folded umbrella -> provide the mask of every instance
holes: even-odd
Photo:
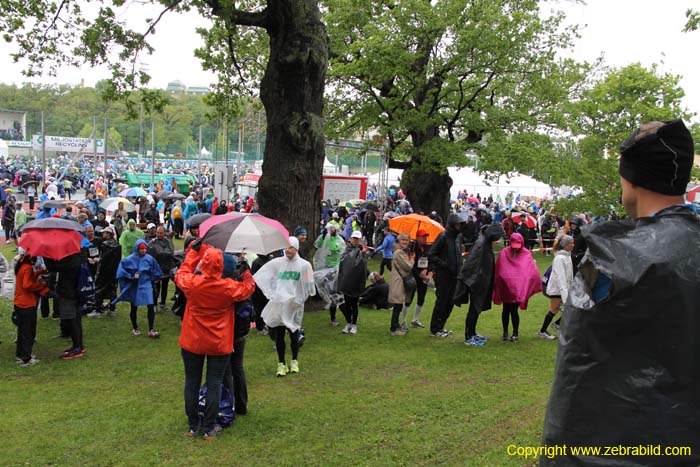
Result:
[[[207,221],[222,217],[230,217],[225,221],[211,226],[203,237],[203,242],[227,252],[235,253],[242,252],[261,254],[266,254],[289,247],[289,232],[277,221],[270,219],[258,214],[248,214],[236,217],[232,216],[214,216]]]

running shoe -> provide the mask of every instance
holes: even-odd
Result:
[[[133,329],[132,332],[134,336],[139,336],[141,335],[141,331],[138,329]]]
[[[537,335],[539,337],[546,340],[554,340],[555,338],[556,337],[552,335],[545,331],[543,332],[538,332]]]
[[[348,323],[344,328],[343,327],[342,333],[347,334],[349,334],[352,327],[352,325]]]
[[[23,362],[21,359],[18,363],[19,366],[22,367],[29,367],[39,363],[39,360],[33,357],[31,358],[27,362]]]
[[[193,429],[189,429],[189,430],[186,434],[187,437],[193,438],[197,436],[197,430]]]
[[[278,377],[282,377],[286,376],[289,370],[285,363],[279,362],[281,363],[278,363],[276,375]]]
[[[205,440],[212,440],[223,433],[223,429],[220,425],[216,424],[212,429],[204,433],[203,438]]]
[[[406,335],[406,331],[400,328],[393,331],[390,331],[390,335],[393,336],[404,336]]]
[[[488,337],[477,334],[476,334],[472,337],[476,340],[485,342],[489,340],[489,338]]]
[[[352,324],[350,328],[349,333],[354,335],[357,334],[358,330],[357,326],[356,324]]]
[[[510,337],[510,341],[513,342],[517,342],[519,339],[518,335],[513,335]]]
[[[411,326],[418,328],[425,328],[425,325],[419,321],[417,320],[415,320],[411,322]]]
[[[551,326],[554,330],[558,332],[560,329],[560,325],[555,322],[554,321],[551,325]]]
[[[434,333],[431,332],[430,335],[432,337],[442,338],[446,338],[449,337],[449,334],[443,331],[438,331]]]
[[[477,346],[479,347],[484,346],[485,342],[480,340],[475,339],[475,337],[473,337],[464,341],[464,344],[468,346]]]
[[[300,369],[299,368],[299,364],[297,360],[291,360],[289,373],[299,373]]]
[[[158,338],[160,337],[160,333],[157,331],[153,329],[151,329],[147,334],[149,338]]]

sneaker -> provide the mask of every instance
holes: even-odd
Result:
[[[193,438],[197,436],[197,430],[193,429],[189,429],[189,430],[185,435],[190,438]]]
[[[281,377],[286,376],[289,371],[289,370],[285,363],[279,362],[281,363],[278,363],[276,375],[277,377]]]
[[[18,363],[19,366],[22,367],[29,367],[39,363],[39,360],[33,357],[28,361],[24,363],[21,359]]]
[[[488,341],[489,339],[488,337],[477,334],[476,334],[472,337],[476,340],[484,342]]]
[[[513,342],[517,342],[519,339],[518,335],[513,335],[510,337],[510,341]]]
[[[305,339],[305,334],[302,332],[300,332],[298,338],[298,345],[300,348],[304,345]]]
[[[330,324],[332,327],[336,327],[339,326],[340,323],[337,321],[331,321]]]
[[[464,344],[468,346],[477,346],[479,347],[484,346],[485,342],[486,341],[476,340],[474,335],[473,337],[464,341]]]
[[[560,328],[560,325],[555,323],[554,321],[551,325],[551,326],[555,331],[559,332]]]
[[[434,333],[431,332],[430,335],[432,337],[442,338],[446,338],[449,337],[449,334],[443,331],[438,331]]]
[[[550,340],[554,340],[555,338],[556,337],[552,335],[545,331],[543,332],[539,332],[538,331],[537,336],[543,339]]]
[[[508,336],[509,335],[503,335],[502,337],[502,341],[506,342],[510,340]]]
[[[349,333],[355,335],[353,334],[357,334],[358,330],[357,325],[355,324],[353,324],[349,330]]]
[[[165,303],[161,303],[160,305],[159,303],[159,310],[164,312],[169,311],[167,305],[166,307]]]
[[[393,331],[390,331],[390,335],[393,336],[404,336],[406,335],[406,331],[400,328]]]
[[[290,364],[290,368],[289,372],[292,373],[299,373],[300,369],[299,370],[299,365],[297,360],[292,360]]]
[[[215,424],[213,428],[210,430],[204,433],[203,438],[205,440],[212,440],[223,433],[223,429],[220,425],[216,424]]]
[[[153,329],[151,329],[147,334],[149,338],[158,338],[160,337],[160,333],[157,331]]]
[[[258,330],[258,335],[265,336],[269,335],[269,330],[266,328],[262,328],[264,329]]]
[[[138,329],[133,329],[132,331],[134,336],[139,336],[141,335],[141,331]]]
[[[343,327],[342,333],[347,334],[349,334],[352,327],[352,325],[348,323],[344,328]]]
[[[70,351],[62,354],[59,358],[62,359],[66,360],[71,359],[80,358],[85,354],[84,350],[80,349],[73,349]]]
[[[452,330],[448,330],[443,328],[441,331],[442,332],[448,334],[446,335],[450,335],[454,332]]]
[[[102,314],[97,312],[98,311],[94,311],[92,312],[87,314],[87,317],[92,318],[98,318],[102,317]]]
[[[409,331],[408,325],[405,323],[401,325],[401,329],[407,332]]]
[[[415,320],[411,322],[411,326],[418,328],[425,328],[425,325],[419,321],[417,320]]]

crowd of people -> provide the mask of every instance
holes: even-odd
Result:
[[[255,200],[234,198],[229,204],[204,190],[190,193],[183,202],[157,199],[155,192],[141,199],[140,220],[147,225],[144,233],[130,213],[121,205],[109,221],[91,196],[77,206],[77,215],[63,214],[85,228],[82,252],[57,260],[33,257],[20,248],[13,266],[16,277],[13,318],[17,326],[17,364],[29,367],[37,362],[32,353],[39,307],[42,317],[49,317],[49,300],[53,298],[53,316],[61,318],[61,330],[73,343],[59,358],[78,359],[86,353],[80,316],[98,317],[114,311],[118,301],[129,302],[133,336],[139,336],[138,307],[147,307],[149,338],[160,337],[155,327],[155,307],[167,310],[168,283],[172,278],[183,300],[180,345],[185,374],[184,397],[189,429],[186,436],[213,439],[223,431],[216,419],[223,386],[234,396],[236,412],[247,412],[247,393],[243,359],[246,337],[252,326],[273,339],[277,353],[276,377],[300,373],[299,353],[304,341],[303,321],[305,302],[317,292],[328,303],[330,326],[338,326],[337,309],[346,321],[341,333],[354,336],[359,330],[361,308],[391,309],[387,335],[402,337],[411,329],[426,328],[420,318],[430,283],[436,291],[427,333],[432,337],[445,340],[453,333],[446,326],[455,305],[469,304],[465,322],[464,345],[478,349],[490,340],[477,332],[479,315],[495,305],[501,305],[502,341],[517,342],[520,337],[520,310],[527,309],[530,298],[542,291],[550,302],[537,337],[551,342],[562,325],[571,339],[586,319],[585,312],[616,299],[646,307],[641,302],[615,294],[644,279],[637,276],[620,281],[604,252],[634,247],[634,242],[615,242],[634,228],[653,231],[653,222],[686,222],[686,228],[697,232],[698,216],[682,202],[679,178],[679,158],[688,152],[685,127],[669,121],[643,130],[623,145],[623,156],[633,150],[646,157],[647,149],[639,144],[652,144],[656,163],[673,153],[671,187],[654,182],[654,175],[628,157],[622,159],[623,201],[631,223],[604,223],[581,214],[564,218],[540,201],[519,201],[511,205],[462,193],[444,222],[445,228],[430,245],[427,231],[419,229],[413,238],[406,232],[392,232],[389,221],[392,217],[412,212],[411,204],[399,190],[388,194],[395,209],[384,213],[372,202],[359,204],[325,201],[320,204],[321,232],[313,243],[316,251],[310,262],[301,256],[309,232],[302,226],[295,229],[284,250],[261,256],[249,267],[245,257],[223,252],[202,242],[192,216],[202,212],[219,215],[232,211],[256,212]],[[571,437],[560,428],[576,421],[556,409],[567,396],[558,390],[580,376],[560,358],[544,438],[565,443]],[[606,344],[563,339],[561,352],[595,359],[595,351],[586,346]],[[554,254],[551,268],[542,277],[533,258],[532,249]],[[610,347],[606,358],[596,364],[630,369],[634,364],[618,359],[617,349]],[[696,305],[682,280],[676,295],[686,315]],[[79,286],[84,269],[95,278],[90,300]],[[184,235],[187,230],[184,259],[178,260],[171,237]],[[565,305],[579,327],[553,320]],[[202,417],[198,403],[205,360],[207,389]],[[378,271],[370,271],[369,257],[382,253]],[[630,381],[619,381],[620,388],[638,396]],[[610,406],[620,402],[610,401],[601,385],[598,396]],[[122,213],[129,220],[120,235],[117,227]],[[684,389],[678,389],[680,399],[697,400]],[[608,247],[590,251],[590,242],[604,242]],[[689,355],[698,347],[690,341],[683,343]],[[678,423],[698,425],[677,413]],[[646,216],[647,223],[634,224],[634,218]],[[600,236],[612,224],[618,229]],[[287,335],[292,357],[287,361]],[[494,243],[503,242],[496,256]],[[434,211],[427,216],[442,221]],[[684,271],[673,272],[684,281]],[[650,268],[647,274],[663,275]],[[664,319],[654,325],[664,327]]]

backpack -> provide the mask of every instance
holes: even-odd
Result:
[[[255,320],[256,315],[251,298],[243,301],[235,303],[234,340],[248,335],[251,323]]]
[[[546,293],[548,282],[549,282],[552,271],[552,267],[551,264],[545,272],[542,279],[542,292],[545,297],[549,297],[550,296]]]
[[[180,207],[176,206],[175,206],[172,211],[172,215],[173,219],[178,219],[182,218],[182,212]]]
[[[224,428],[229,427],[233,422],[235,418],[235,412],[232,394],[223,384],[221,387],[221,394],[219,402],[219,410],[216,419],[216,423],[220,425]],[[198,406],[200,418],[202,418],[204,413],[206,398],[207,388],[206,384],[200,389],[198,401]]]

